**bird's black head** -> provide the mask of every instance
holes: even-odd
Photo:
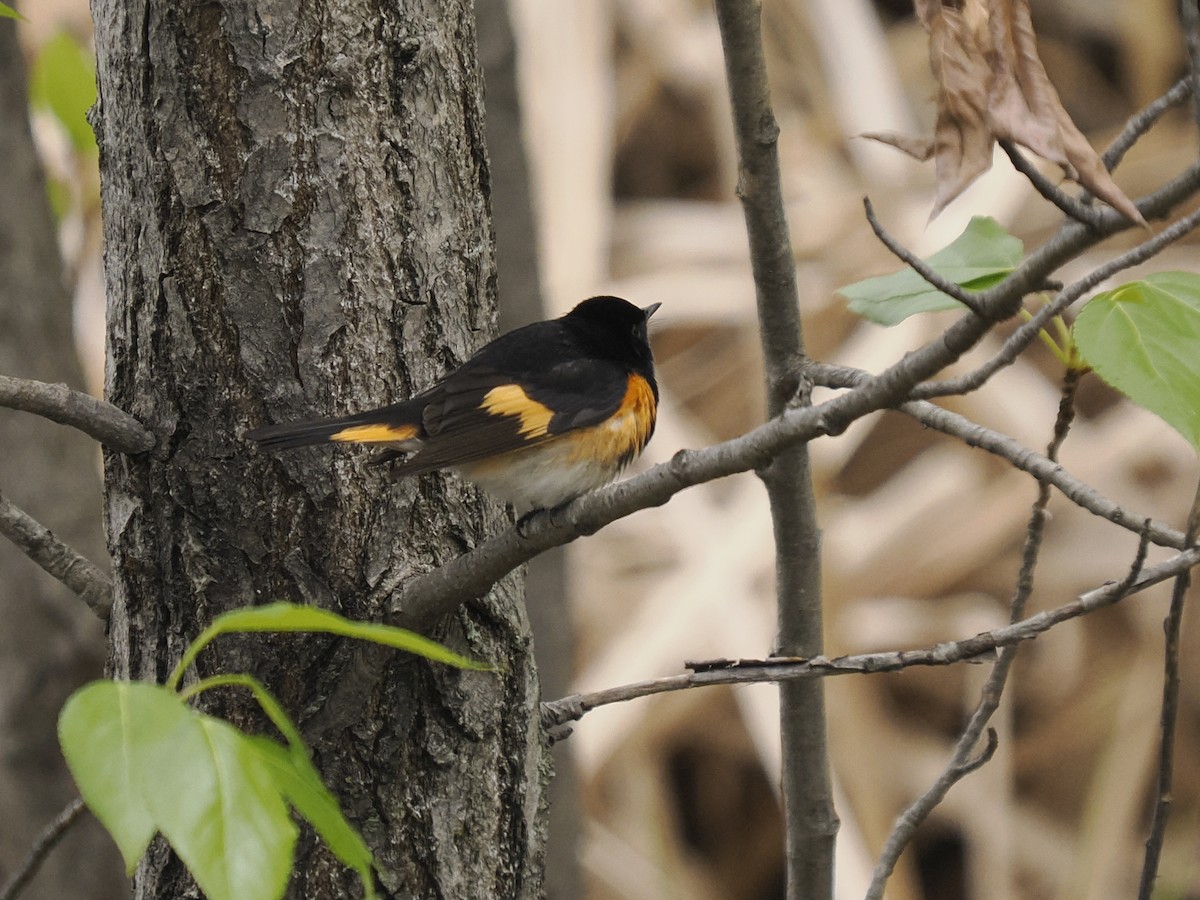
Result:
[[[575,335],[591,349],[605,356],[627,364],[634,370],[647,374],[653,374],[653,360],[648,338],[647,323],[660,304],[656,303],[642,309],[625,300],[614,296],[598,296],[585,300],[572,309],[563,319]]]

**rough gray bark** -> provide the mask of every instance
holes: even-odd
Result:
[[[8,881],[41,830],[51,822],[76,792],[57,747],[55,724],[60,706],[74,687],[103,673],[104,647],[101,623],[71,592],[42,571],[7,541],[0,542],[0,703],[0,885]],[[82,374],[74,351],[70,296],[65,287],[54,222],[28,122],[24,66],[13,20],[0,20],[0,233],[0,373],[82,386]],[[0,409],[0,490],[90,559],[104,562],[99,513],[101,505],[95,444],[82,434],[27,413]],[[23,896],[29,900],[49,900],[78,895],[82,884],[96,900],[121,897],[127,891],[116,849],[89,817],[48,861]]]
[[[423,388],[494,334],[494,272],[487,204],[488,178],[472,10],[467,0],[318,6],[291,0],[165,3],[94,0],[109,319],[109,399],[141,418],[160,440],[150,453],[106,458],[108,540],[116,571],[111,638],[118,673],[161,680],[186,644],[213,616],[236,605],[279,599],[308,602],[358,618],[379,618],[389,599],[373,589],[397,573],[424,571],[470,547],[502,522],[498,509],[450,476],[394,482],[362,454],[319,448],[271,458],[238,437],[249,424],[366,408]],[[436,638],[505,667],[501,673],[464,673],[393,656],[379,686],[332,719],[352,724],[323,734],[316,762],[376,854],[392,897],[534,897],[539,895],[543,753],[535,712],[538,698],[518,580],[511,578],[440,625]],[[346,643],[291,636],[224,641],[200,660],[201,671],[251,670],[303,721],[321,709],[356,657]],[[350,876],[307,837],[301,843],[291,897],[327,898],[357,895]],[[190,881],[165,847],[156,844],[136,876],[137,897],[180,897]],[[256,722],[241,697],[214,701],[238,722]]]

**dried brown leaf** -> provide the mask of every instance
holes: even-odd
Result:
[[[995,140],[1008,139],[1061,166],[1065,174],[1135,222],[1145,225],[1144,219],[1108,173],[1098,155],[1068,115],[1040,60],[1027,0],[985,0],[965,0],[955,7],[946,6],[939,0],[914,0],[915,11],[929,33],[931,67],[938,86],[937,103],[938,115],[931,147],[936,169],[936,191],[931,219],[990,167]],[[889,144],[919,159],[928,159],[930,140],[887,134],[865,135]]]
[[[934,217],[991,165],[994,140],[989,128],[988,117],[990,71],[986,62],[987,22],[983,8],[977,0],[968,0],[960,10],[946,8],[937,3],[933,5],[929,21],[931,67],[938,84],[938,113],[934,136],[936,196],[930,218]]]
[[[989,115],[992,135],[1000,139],[1010,139],[1062,167],[1067,177],[1078,182],[1133,221],[1145,225],[1145,221],[1134,205],[1115,183],[1093,148],[1068,115],[1040,60],[1027,0],[989,0],[990,63],[993,71]]]
[[[990,42],[988,54],[992,77],[989,94],[989,118],[994,136],[1013,140],[1047,159],[1066,167],[1067,162],[1061,139],[1058,116],[1061,105],[1039,59],[1026,6],[1024,21],[1016,8],[1023,0],[989,0],[988,26]]]
[[[906,135],[895,132],[867,132],[858,136],[889,145],[922,162],[927,161],[933,156],[935,149],[935,139],[931,136],[918,136]]]

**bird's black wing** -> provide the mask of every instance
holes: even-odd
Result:
[[[516,372],[494,367],[481,360],[479,364],[464,366],[422,397],[425,401],[423,416],[424,435],[420,450],[404,464],[405,475],[466,463],[540,444],[571,431],[601,423],[618,411],[628,390],[628,379],[622,367],[609,361],[576,358]]]

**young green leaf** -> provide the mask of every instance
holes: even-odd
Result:
[[[373,856],[358,833],[346,820],[336,800],[325,786],[306,753],[287,748],[268,738],[251,737],[251,744],[270,772],[280,792],[302,817],[309,822],[339,860],[358,874],[363,884],[365,900],[374,900],[377,896],[374,886]]]
[[[404,629],[380,624],[355,622],[329,611],[302,605],[276,603],[235,610],[217,617],[187,649],[167,683],[167,687],[175,687],[188,667],[205,646],[219,635],[246,632],[291,632],[324,633],[365,640],[402,650],[442,663],[466,669],[489,670],[490,666],[464,657],[433,641]]]
[[[1174,271],[1154,274],[1093,297],[1078,315],[1073,331],[1077,347],[1084,360],[1103,380],[1141,406],[1161,417],[1200,451],[1200,345],[1200,274]]]
[[[284,895],[292,866],[294,845],[299,833],[273,776],[249,737],[223,721],[185,709],[187,718],[164,734],[147,721],[148,733],[140,735],[135,724],[135,741],[142,757],[141,792],[158,826],[188,868],[208,900],[276,900]]]
[[[9,18],[24,21],[29,21],[13,8],[5,3],[0,2],[0,18]]]
[[[326,788],[312,762],[298,730],[276,699],[257,679],[245,674],[231,674],[211,677],[191,686],[182,696],[186,698],[216,687],[235,686],[249,689],[263,710],[287,741],[287,748],[266,737],[250,737],[251,746],[260,754],[281,793],[300,815],[310,822],[340,861],[357,872],[362,880],[367,900],[374,899],[373,856],[359,835],[344,817],[334,797]]]
[[[138,789],[138,771],[134,758],[132,723],[134,716],[158,714],[168,718],[184,707],[173,695],[156,686],[141,683],[98,681],[82,687],[69,698],[61,711],[58,724],[59,740],[66,760],[85,802],[112,836],[121,852],[128,872],[132,871],[158,829]],[[165,712],[158,709],[168,706]]]
[[[974,217],[961,235],[943,249],[925,259],[932,269],[949,280],[974,292],[982,291],[998,283],[1017,267],[1023,254],[1023,243],[990,217]],[[851,311],[878,324],[889,326],[897,324],[912,315],[921,312],[962,308],[956,300],[932,287],[911,266],[893,274],[865,279],[842,288],[838,292],[848,300]]]
[[[146,683],[96,682],[81,688],[65,705],[58,724],[65,757],[86,802],[117,841],[128,867],[136,864],[156,830],[161,831],[189,869],[209,900],[276,900],[285,893],[297,832],[273,773],[250,738],[223,722],[192,710],[174,692]]]
[[[30,99],[37,105],[47,107],[65,128],[76,150],[82,153],[96,153],[95,135],[85,116],[97,97],[94,66],[91,54],[76,40],[65,32],[60,32],[48,41],[39,51],[30,74]]]

